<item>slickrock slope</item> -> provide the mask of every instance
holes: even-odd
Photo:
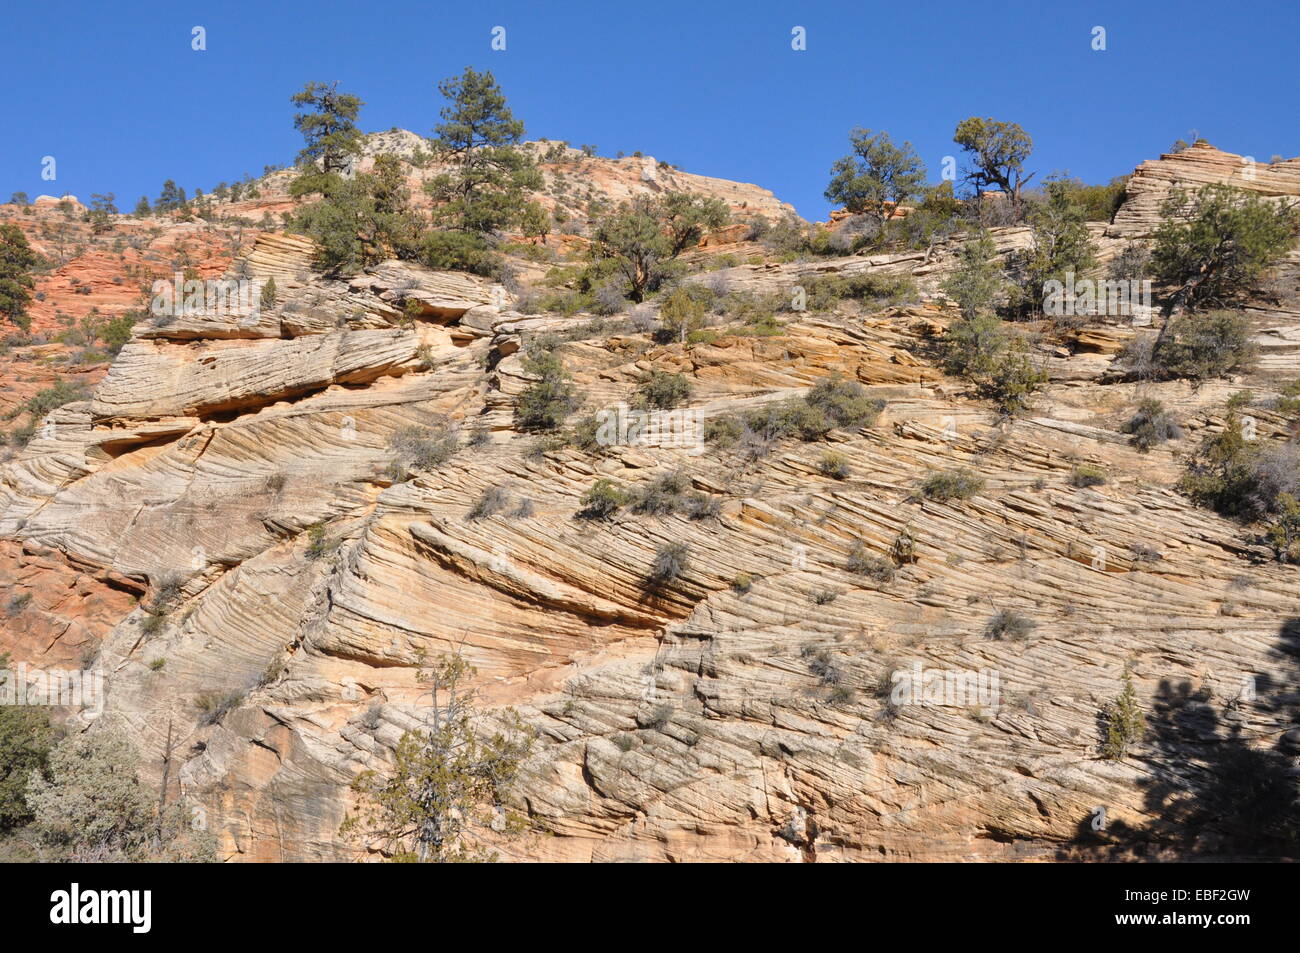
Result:
[[[390,261],[350,282],[311,276],[303,242],[266,234],[246,257],[253,274],[276,277],[281,300],[250,324],[233,317],[141,325],[90,400],[66,405],[0,475],[0,585],[33,594],[30,605],[0,616],[0,648],[48,667],[94,651],[109,688],[103,723],[126,727],[156,782],[168,757],[172,784],[204,805],[227,858],[249,860],[321,860],[367,856],[337,834],[357,771],[385,767],[402,732],[418,723],[417,654],[461,649],[476,667],[484,704],[517,707],[540,738],[520,784],[520,804],[544,832],[502,846],[508,857],[530,860],[931,860],[1048,859],[1144,850],[1169,856],[1236,856],[1245,836],[1220,811],[1235,774],[1277,770],[1268,754],[1297,736],[1287,711],[1298,673],[1297,569],[1279,566],[1235,524],[1192,506],[1172,490],[1185,453],[1245,382],[1263,396],[1300,372],[1297,350],[1280,346],[1264,377],[1201,386],[1104,384],[1099,380],[1132,327],[1094,327],[1089,345],[1043,353],[1053,379],[1025,417],[1006,422],[933,365],[933,338],[954,316],[934,303],[867,313],[850,306],[802,315],[774,338],[727,334],[694,346],[657,345],[628,327],[591,327],[556,348],[594,410],[626,399],[651,367],[691,376],[694,405],[709,418],[799,393],[837,373],[888,402],[873,428],[831,433],[848,477],[822,475],[823,443],[786,442],[754,465],[718,449],[544,447],[512,429],[513,400],[528,383],[519,348],[536,334],[584,321],[517,314],[490,283]],[[606,523],[577,519],[581,495],[601,476],[632,487],[678,469],[721,504],[716,518],[620,514]],[[441,466],[393,483],[391,436],[445,414],[488,433]],[[810,271],[904,270],[922,278],[950,267],[950,253],[724,269],[732,288],[786,289]],[[880,685],[914,666],[996,677],[996,696],[893,705]],[[1099,757],[1099,714],[1129,670],[1152,725],[1147,741],[1121,763]],[[1173,407],[1190,431],[1183,440],[1140,455],[1117,430],[1141,395]],[[987,481],[973,500],[934,502],[917,491],[929,472],[967,466]],[[855,545],[884,558],[904,532],[915,540],[915,558],[880,580],[845,569]],[[659,590],[644,583],[657,549],[670,541],[689,545],[690,570]],[[984,630],[999,610],[1015,610],[1035,623],[1025,640],[997,639]],[[1300,322],[1259,311],[1260,338],[1300,341]],[[479,520],[469,510],[488,487],[503,487],[509,505]],[[173,588],[161,627],[131,597]],[[1106,467],[1108,484],[1081,490],[1070,478],[1079,462]],[[1260,435],[1282,434],[1287,421],[1260,410]],[[1136,231],[1102,241],[1111,253]]]

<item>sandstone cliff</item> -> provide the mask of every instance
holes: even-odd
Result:
[[[1277,702],[1296,685],[1296,569],[1278,566],[1233,523],[1194,507],[1172,490],[1182,453],[1219,420],[1225,396],[1247,384],[1263,397],[1300,374],[1300,319],[1295,301],[1251,312],[1267,358],[1250,381],[1134,386],[1100,381],[1131,326],[1102,326],[1076,349],[1044,345],[1052,380],[1027,416],[1008,423],[934,366],[931,338],[954,317],[932,294],[953,252],[736,265],[715,273],[733,289],[783,291],[811,274],[909,273],[927,293],[921,302],[872,312],[851,305],[801,316],[773,338],[727,333],[695,346],[659,345],[630,326],[590,327],[557,349],[594,409],[623,400],[651,367],[687,373],[706,417],[798,393],[838,373],[888,402],[875,427],[832,434],[848,478],[822,475],[822,445],[790,442],[750,467],[726,453],[650,447],[540,448],[512,427],[513,400],[527,383],[518,348],[532,334],[585,321],[521,315],[491,282],[390,261],[348,282],[312,275],[305,242],[269,231],[238,252],[252,276],[276,278],[281,298],[253,323],[210,318],[141,325],[88,399],[63,406],[0,473],[0,590],[29,596],[19,612],[0,612],[0,648],[33,665],[91,662],[107,674],[105,722],[127,728],[157,781],[171,735],[172,783],[205,806],[226,858],[315,861],[364,855],[337,834],[357,771],[384,767],[420,702],[416,658],[459,647],[474,664],[485,703],[519,708],[540,739],[521,786],[521,805],[544,832],[504,846],[510,858],[539,860],[931,860],[1044,859],[1144,844],[1173,853],[1234,854],[1236,832],[1203,810],[1253,758],[1294,728]],[[1237,179],[1237,158],[1200,146],[1141,166],[1114,224],[1094,229],[1105,258],[1151,230],[1160,193],[1172,183]],[[632,486],[677,469],[722,503],[716,519],[622,515],[607,524],[575,519],[582,493],[601,475]],[[390,437],[444,413],[491,436],[408,482],[392,482]],[[879,685],[915,663],[928,670],[996,673],[998,703],[891,705]],[[1098,756],[1098,715],[1130,670],[1155,729],[1135,757],[1116,763]],[[1117,430],[1138,397],[1151,395],[1175,409],[1190,431],[1183,440],[1140,455]],[[959,466],[977,470],[987,485],[973,500],[936,502],[916,492],[926,473]],[[905,531],[915,540],[915,558],[877,582],[844,568],[855,542],[883,556]],[[658,175],[774,216],[785,211],[767,192],[656,168]],[[691,569],[671,587],[649,594],[642,580],[664,542],[688,543]],[[598,188],[615,197],[649,187],[640,162],[599,160]],[[1299,159],[1261,169],[1253,183],[1271,194],[1300,194]],[[1036,623],[1023,641],[992,638],[985,625],[999,610],[1014,610]],[[469,520],[470,507],[487,487],[502,487],[511,503],[498,514]],[[1105,467],[1107,485],[1077,489],[1069,477],[1080,462]],[[160,628],[136,600],[176,588]],[[1285,419],[1259,411],[1260,433],[1283,433]],[[217,694],[231,701],[215,721],[198,704]],[[1004,252],[1028,241],[1022,229],[997,233]]]

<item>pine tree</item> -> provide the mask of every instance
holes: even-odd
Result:
[[[294,127],[303,134],[305,145],[296,158],[303,171],[290,187],[294,196],[312,193],[329,194],[361,149],[362,136],[355,122],[364,103],[355,95],[339,92],[337,82],[330,84],[311,82],[290,98],[295,106],[310,107],[294,116]]]
[[[35,286],[30,270],[42,260],[31,248],[21,230],[16,225],[0,225],[0,314],[24,330],[29,330],[32,322],[25,312],[32,298],[31,289]]]
[[[178,188],[174,180],[169,179],[164,182],[159,196],[155,203],[155,209],[160,212],[167,212],[181,209],[187,202],[184,190]]]
[[[526,191],[541,187],[541,178],[532,161],[518,147],[525,133],[522,121],[515,119],[491,71],[481,73],[467,67],[462,75],[442,81],[438,89],[449,102],[439,113],[444,121],[435,127],[437,158],[451,169],[427,182],[426,189],[438,204],[434,217],[439,224],[470,234],[487,235],[519,220],[526,208]]]

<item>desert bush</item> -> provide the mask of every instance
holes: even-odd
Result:
[[[685,375],[678,373],[670,373],[654,369],[645,381],[638,387],[634,400],[634,405],[641,408],[672,409],[689,400],[692,393],[692,387]]]
[[[1277,559],[1282,562],[1293,564],[1300,564],[1300,503],[1294,495],[1285,492],[1278,495],[1275,508],[1276,516],[1266,527],[1265,535]]]
[[[1173,416],[1160,401],[1150,398],[1145,398],[1140,401],[1134,416],[1122,426],[1121,431],[1131,435],[1131,444],[1142,452],[1147,452],[1155,446],[1167,440],[1175,440],[1182,437],[1183,432]]]
[[[851,276],[817,275],[801,279],[801,285],[805,290],[807,308],[811,311],[823,311],[831,309],[839,302],[846,299],[873,306],[902,303],[917,300],[918,290],[914,281],[906,276],[890,275],[855,275]]]
[[[229,712],[241,705],[245,697],[245,693],[239,689],[226,692],[205,692],[195,698],[194,704],[201,714],[200,723],[205,726],[216,724]]]
[[[731,587],[736,593],[741,594],[749,592],[752,587],[753,583],[752,577],[746,573],[741,573],[732,578]]]
[[[1149,247],[1141,242],[1133,242],[1126,245],[1122,251],[1109,263],[1107,270],[1108,280],[1121,281],[1134,281],[1143,279],[1148,273],[1151,255]]]
[[[388,446],[394,457],[392,469],[403,477],[409,469],[429,470],[442,465],[449,461],[458,450],[459,442],[458,427],[447,417],[438,417],[431,425],[423,427],[416,426],[399,429],[390,438]]]
[[[909,523],[899,534],[891,545],[890,554],[891,559],[899,566],[917,561],[916,540]]]
[[[338,548],[340,541],[331,541],[327,535],[326,525],[322,520],[307,527],[308,544],[304,551],[306,558],[310,560],[315,560],[323,557]]]
[[[479,520],[489,517],[498,513],[506,507],[509,501],[509,495],[504,486],[488,486],[476,500],[468,512],[468,519],[473,520]]]
[[[34,705],[0,705],[0,837],[15,828],[28,823],[33,816],[26,797],[28,782],[32,772],[44,774],[48,761],[48,757],[57,737],[56,731],[51,727],[48,711]],[[9,655],[0,652],[0,671],[9,667]]]
[[[1300,444],[1269,444],[1246,439],[1239,417],[1235,411],[1229,411],[1222,432],[1206,436],[1189,460],[1177,487],[1195,502],[1213,509],[1223,515],[1249,521],[1263,519],[1278,512],[1283,494],[1300,497]]]
[[[1012,413],[1026,408],[1029,398],[1047,378],[1047,374],[1032,365],[1025,340],[993,315],[982,314],[957,321],[949,328],[940,346],[947,372],[965,377],[975,383],[983,395],[995,401],[1004,412]]]
[[[963,468],[930,473],[922,481],[921,492],[925,498],[942,502],[956,499],[965,500],[975,496],[984,487],[984,480],[968,469]]]
[[[809,644],[804,646],[801,652],[801,656],[806,659],[810,673],[816,677],[823,686],[829,687],[840,683],[843,679],[843,674],[836,664],[829,650]]]
[[[733,446],[741,440],[744,435],[746,427],[738,417],[732,416],[709,417],[704,423],[704,438],[706,443],[712,444],[725,448]]]
[[[1257,350],[1251,339],[1249,323],[1243,314],[1226,310],[1200,314],[1191,314],[1175,319],[1153,346],[1150,359],[1154,376],[1166,379],[1185,378],[1196,380],[1225,376],[1231,372],[1247,370],[1253,363]]]
[[[536,379],[518,397],[515,412],[516,423],[522,430],[552,432],[558,430],[568,416],[579,407],[581,400],[568,374],[559,358],[552,353],[544,352],[525,356],[522,362],[524,371]]]
[[[652,587],[667,585],[681,578],[690,568],[689,547],[682,543],[668,543],[658,548],[646,578],[647,583]]]
[[[852,573],[866,576],[879,583],[883,584],[892,581],[895,573],[895,567],[893,563],[872,553],[862,541],[856,541],[851,549],[846,561],[845,568]]]
[[[633,501],[633,495],[618,487],[613,481],[606,478],[599,478],[581,498],[582,509],[578,513],[583,519],[606,520],[613,516],[619,509]]]
[[[1069,477],[1069,485],[1079,488],[1088,488],[1103,485],[1108,481],[1108,475],[1103,468],[1088,464],[1074,466]]]
[[[1013,610],[998,610],[989,620],[984,627],[983,633],[984,637],[997,640],[1024,641],[1037,626],[1032,620]]]
[[[682,504],[683,497],[691,490],[690,482],[683,472],[677,471],[654,478],[638,491],[634,507],[636,512],[654,515],[668,515],[676,511]]]
[[[827,477],[838,480],[846,480],[850,474],[850,469],[846,458],[840,453],[833,451],[828,451],[823,454],[818,462],[818,472]]]
[[[836,375],[815,385],[804,398],[806,404],[820,412],[838,428],[861,428],[873,426],[885,406],[885,401],[868,397],[863,387],[855,381],[845,381]]]
[[[679,285],[666,295],[660,307],[660,332],[657,336],[660,341],[686,344],[692,334],[703,330],[708,325],[709,293],[703,285]]]

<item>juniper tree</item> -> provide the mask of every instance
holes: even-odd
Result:
[[[496,716],[503,727],[490,735],[476,730],[475,693],[467,685],[476,671],[458,654],[442,656],[430,664],[421,655],[418,681],[428,687],[430,703],[424,714],[424,726],[405,732],[396,747],[392,772],[387,778],[372,770],[361,773],[351,786],[359,798],[357,813],[345,819],[340,833],[375,845],[395,862],[489,862],[498,858],[490,845],[491,838],[517,835],[525,830],[525,819],[506,810],[505,802],[532,747],[532,735],[512,708]]]
[[[1035,207],[1029,216],[1032,230],[1032,246],[1019,260],[1021,272],[1021,302],[1025,310],[1039,312],[1043,311],[1044,289],[1048,281],[1066,282],[1071,272],[1077,280],[1096,265],[1096,248],[1087,229],[1087,209],[1075,201],[1069,181],[1059,178],[1048,180],[1046,187],[1047,200]]]
[[[1019,208],[1021,190],[1035,174],[1024,175],[1023,163],[1032,152],[1033,144],[1029,135],[1016,123],[998,121],[991,118],[968,117],[957,125],[953,141],[968,152],[974,167],[966,175],[978,195],[990,186],[998,186],[1011,200],[1014,207]]]
[[[1203,186],[1192,196],[1178,189],[1172,192],[1161,207],[1163,218],[1155,233],[1150,266],[1156,279],[1169,285],[1174,292],[1166,308],[1166,314],[1208,306],[1226,306],[1239,300],[1262,271],[1291,248],[1300,229],[1300,210],[1295,203],[1274,203],[1254,193],[1218,183]]]
[[[1002,293],[1005,284],[1002,269],[995,259],[997,253],[996,246],[987,231],[981,230],[967,239],[959,251],[957,268],[942,284],[942,291],[957,304],[964,318],[970,319],[981,313],[992,310]]]
[[[865,215],[879,227],[889,218],[894,207],[907,201],[922,191],[925,183],[925,167],[909,141],[897,147],[886,131],[872,134],[871,130],[858,128],[850,133],[852,153],[836,161],[832,167],[832,178],[825,192],[826,199],[841,204],[851,213]]]
[[[726,223],[729,212],[721,200],[679,193],[669,193],[657,199],[640,196],[608,213],[598,222],[590,250],[592,265],[588,270],[588,280],[594,282],[598,277],[617,276],[625,285],[628,297],[637,302],[642,301],[647,293],[656,290],[673,272],[672,262],[687,249],[698,243],[707,230]]]

